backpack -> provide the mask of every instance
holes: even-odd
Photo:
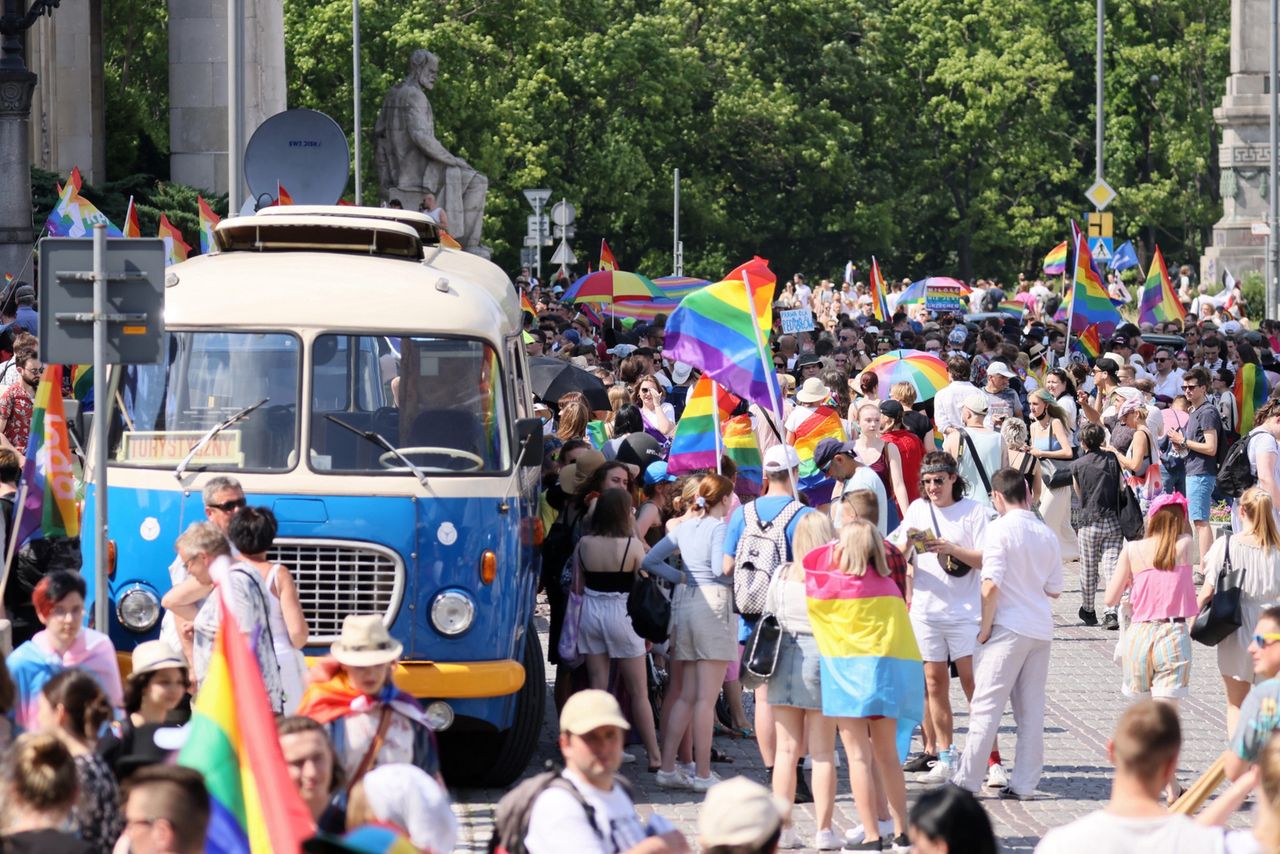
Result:
[[[805,506],[800,502],[792,499],[771,522],[763,522],[760,518],[755,501],[744,506],[745,529],[736,547],[733,580],[735,609],[744,616],[756,616],[763,613],[770,580],[779,567],[785,563],[787,551],[786,527]]]
[[[573,784],[562,776],[561,770],[548,770],[522,781],[498,801],[494,811],[494,829],[487,847],[488,854],[527,854],[525,839],[528,833],[531,814],[536,801],[541,794],[552,787],[568,791],[582,807],[593,830],[603,843],[603,837],[594,819],[595,811]],[[614,777],[616,781],[633,800],[631,787],[623,777]]]
[[[1255,430],[1244,436],[1234,443],[1225,454],[1217,475],[1216,488],[1222,494],[1231,498],[1237,498],[1247,489],[1257,483],[1257,477],[1251,467],[1248,455],[1248,445],[1257,431]]]

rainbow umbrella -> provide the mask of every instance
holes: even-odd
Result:
[[[692,293],[707,285],[709,281],[692,277],[682,276],[667,276],[654,279],[652,283],[662,290],[666,298],[677,302]]]
[[[632,272],[603,270],[588,274],[575,281],[562,298],[563,302],[590,302],[610,304],[621,301],[643,301],[666,298],[666,294],[645,276]]]
[[[924,351],[899,349],[888,352],[874,359],[863,371],[876,373],[878,380],[879,399],[889,399],[892,385],[899,382],[910,382],[916,388],[918,402],[934,397],[938,390],[949,383],[949,376],[946,365],[941,359]]]

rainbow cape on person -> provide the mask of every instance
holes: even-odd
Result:
[[[740,495],[759,495],[763,484],[762,457],[756,435],[752,426],[750,414],[741,414],[721,423],[724,441],[723,452],[736,466],[735,491]]]
[[[1255,426],[1256,413],[1265,403],[1269,394],[1269,383],[1265,372],[1256,364],[1246,363],[1241,365],[1236,375],[1233,388],[1233,395],[1235,399],[1239,416],[1238,432],[1242,437]]]
[[[818,506],[830,502],[836,481],[818,469],[814,461],[814,453],[816,446],[823,438],[833,438],[843,441],[848,439],[838,413],[834,407],[823,404],[798,425],[795,431],[794,446],[800,461],[798,486],[801,493],[809,500],[810,506]]]

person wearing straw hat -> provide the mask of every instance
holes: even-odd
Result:
[[[97,742],[96,751],[112,766],[118,780],[122,781],[139,768],[166,761],[171,752],[157,744],[157,732],[166,727],[174,727],[186,720],[190,714],[176,711],[186,697],[189,683],[188,664],[182,654],[162,640],[141,642],[132,652],[131,672],[124,684],[124,706],[127,717],[111,724],[108,732]]]
[[[312,669],[311,680],[297,713],[326,725],[338,759],[352,784],[374,767],[395,763],[410,763],[437,777],[440,771],[434,734],[417,699],[394,686],[393,675],[404,646],[390,636],[380,615],[348,615],[343,622],[340,638],[331,646],[330,655]]]
[[[797,403],[785,420],[784,427],[786,432],[785,441],[786,445],[794,445],[796,433],[801,424],[816,412],[818,407],[825,403],[831,396],[831,391],[821,378],[816,376],[812,376],[804,380],[796,392],[795,397]]]

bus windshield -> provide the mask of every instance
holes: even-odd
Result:
[[[409,335],[390,337],[350,334],[319,335],[314,343],[309,460],[312,468],[321,473],[409,473],[405,460],[421,470],[434,474],[500,472],[509,468],[508,421],[502,377],[496,350],[480,340]],[[398,455],[349,430],[378,433],[399,451]]]
[[[297,464],[301,342],[295,335],[283,332],[167,332],[163,365],[122,365],[116,389],[109,454],[113,464],[157,468],[175,468],[208,431],[242,409],[265,400],[249,417],[219,432],[192,458],[191,467],[206,470],[285,471]]]

